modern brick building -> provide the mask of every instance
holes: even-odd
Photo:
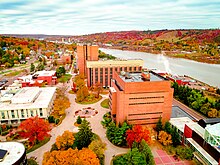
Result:
[[[87,77],[87,86],[89,87],[97,83],[101,83],[103,86],[108,87],[110,86],[110,82],[114,71],[141,71],[144,63],[144,61],[140,59],[136,60],[123,60],[119,59],[113,60],[99,60],[98,55],[98,46],[81,45],[77,45],[77,62],[80,75],[81,74]]]
[[[164,122],[169,120],[171,116],[171,112],[173,96],[173,89],[169,86],[171,86],[169,81],[161,76],[151,71],[149,72],[126,72],[128,73],[123,72],[119,73],[115,71],[113,73],[113,77],[111,81],[110,93],[109,97],[110,101],[110,107],[111,113],[117,124],[127,121],[130,124],[134,124],[149,125],[153,126],[157,123],[159,118],[162,117],[162,121]]]
[[[108,87],[110,86],[110,82],[114,71],[120,72],[121,71],[140,71],[142,70],[143,62],[144,64],[143,60],[107,60],[101,61],[88,61],[86,62],[87,80],[87,85],[90,86],[97,83],[101,83],[103,86]]]

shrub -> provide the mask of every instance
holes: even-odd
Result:
[[[193,157],[193,150],[192,152],[191,148],[183,146],[178,146],[176,150],[176,155],[180,157],[180,159],[182,159],[191,160]]]
[[[55,119],[54,116],[49,116],[48,119],[49,123],[55,123]]]

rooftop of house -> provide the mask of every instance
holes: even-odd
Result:
[[[149,71],[139,72],[127,72],[121,71],[119,75],[122,80],[126,82],[141,82],[150,81],[148,82],[155,81],[162,81],[166,80],[165,78],[159,75],[154,72],[151,71],[147,72]]]
[[[22,143],[14,142],[0,142],[0,149],[8,151],[8,153],[5,157],[0,163],[0,165],[10,165],[16,163],[16,161],[17,161],[21,158],[25,151],[25,148],[23,144]]]

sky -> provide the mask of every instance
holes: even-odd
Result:
[[[0,0],[0,34],[37,34],[60,35],[78,35],[102,32],[133,30],[149,30],[172,29],[202,29],[219,28],[220,24],[220,0]]]

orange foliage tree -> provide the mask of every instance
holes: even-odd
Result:
[[[46,152],[44,155],[42,164],[45,165],[70,165],[68,164],[77,165],[99,165],[99,160],[94,152],[87,148],[83,148],[82,150],[78,151],[78,149],[73,150],[72,148],[67,149],[69,150],[63,151],[58,151]]]
[[[32,145],[39,142],[40,141],[44,140],[45,138],[51,136],[47,133],[50,131],[50,127],[48,122],[43,119],[42,119],[37,116],[33,117],[32,117],[22,122],[21,123],[19,127],[20,131],[19,130],[19,135],[24,138],[28,138],[29,141]]]
[[[158,138],[160,143],[161,143],[165,146],[172,144],[172,136],[164,131],[160,131],[159,134]]]
[[[58,136],[56,139],[56,143],[55,143],[58,149],[61,150],[65,150],[72,146],[74,143],[75,138],[74,137],[73,133],[67,130],[61,135],[63,136]]]
[[[151,140],[150,131],[148,129],[144,128],[140,125],[136,125],[134,126],[133,127],[133,128],[126,131],[126,136],[127,134],[126,140],[130,148],[131,147],[132,147],[133,142],[135,142],[139,144],[142,140],[142,139],[149,143]]]

